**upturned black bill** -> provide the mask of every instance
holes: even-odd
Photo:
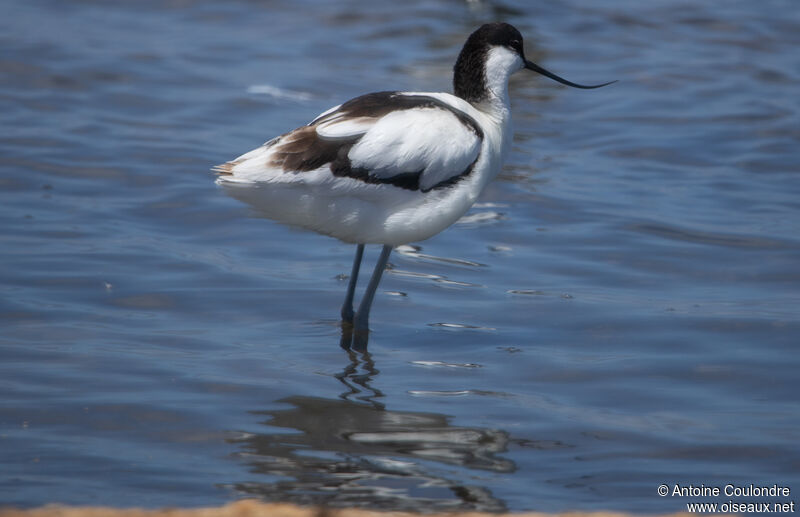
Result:
[[[556,75],[530,61],[525,60],[525,68],[539,73],[556,81],[571,87],[585,89],[592,89],[602,87],[618,81],[617,80],[595,85],[583,85],[571,82]]]

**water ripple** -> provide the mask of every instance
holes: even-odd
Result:
[[[472,363],[450,363],[438,361],[424,361],[419,360],[415,361],[411,361],[410,364],[427,367],[435,367],[458,368],[481,368],[483,365]]]

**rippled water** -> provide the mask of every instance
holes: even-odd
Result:
[[[0,101],[3,129],[0,141],[0,456],[0,502],[27,507],[52,502],[154,507],[217,504],[239,497],[401,509],[561,510],[598,509],[657,512],[682,510],[686,499],[656,495],[658,484],[779,484],[800,492],[798,337],[800,333],[800,104],[800,12],[794,2],[480,2],[128,2],[9,0],[0,19]],[[465,219],[440,235],[394,252],[372,310],[369,354],[339,349],[338,314],[354,247],[257,218],[215,187],[209,168],[307,121],[330,106],[363,92],[388,89],[449,90],[451,66],[466,35],[481,23],[499,18],[520,27],[531,59],[576,82],[620,81],[602,90],[578,91],[523,73],[512,80],[516,139],[507,167]],[[378,254],[368,247],[365,270]]]

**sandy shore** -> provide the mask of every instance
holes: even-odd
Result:
[[[242,500],[219,507],[208,508],[147,510],[137,509],[121,509],[102,507],[73,507],[50,505],[39,508],[23,510],[5,508],[0,510],[0,517],[419,517],[420,514],[401,512],[385,512],[355,509],[327,509],[315,507],[301,507],[289,504],[262,503],[254,500]],[[558,514],[534,513],[505,514],[516,517],[552,517],[556,515],[564,517],[629,517],[629,514],[610,512],[571,512]],[[441,514],[424,514],[428,517],[497,517],[498,514],[469,512],[465,513]],[[685,513],[670,514],[670,517],[685,516],[690,515]]]

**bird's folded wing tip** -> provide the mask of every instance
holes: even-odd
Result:
[[[221,175],[232,175],[233,163],[227,162],[222,164],[216,165],[211,168],[211,171]]]

